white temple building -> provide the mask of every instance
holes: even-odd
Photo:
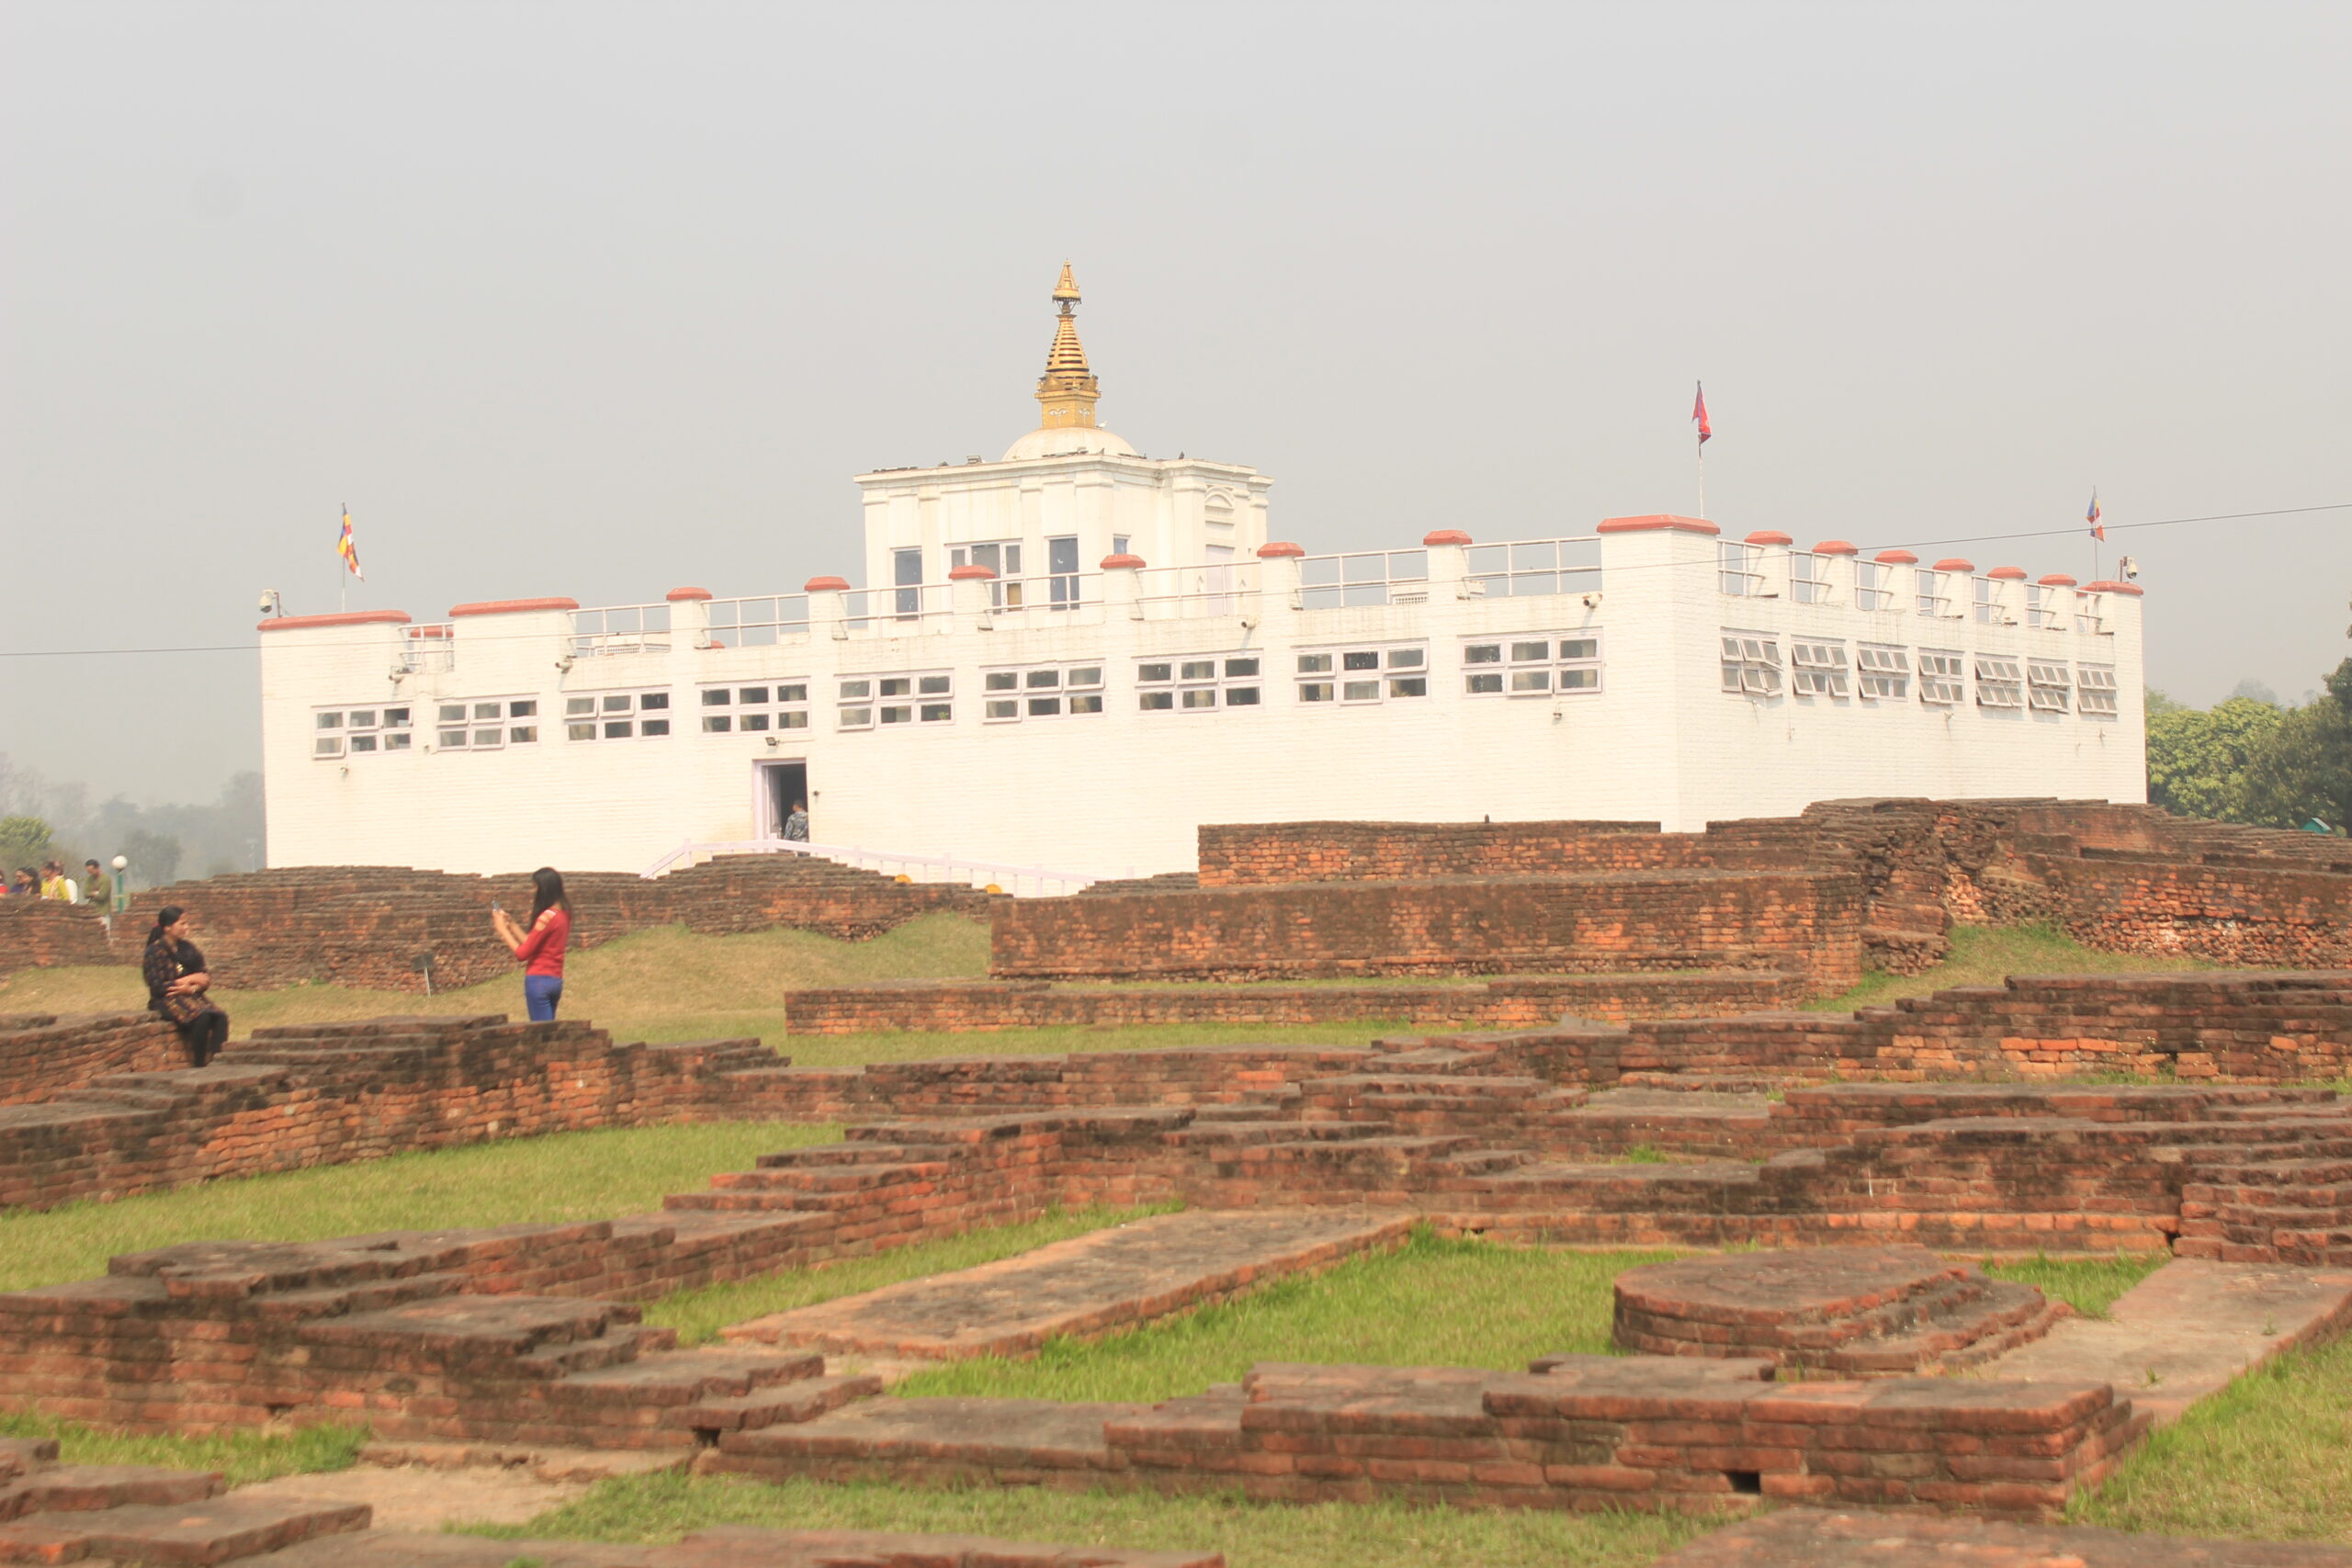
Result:
[[[866,589],[830,577],[745,598],[683,586],[649,604],[583,609],[565,596],[458,605],[435,623],[391,611],[272,618],[260,624],[269,863],[388,863],[461,871],[640,870],[776,839],[794,803],[807,802],[817,844],[861,863],[1051,892],[1085,879],[1189,869],[1203,821],[1622,818],[1697,830],[1710,819],[1792,814],[1815,800],[1868,795],[2144,799],[2142,625],[2137,586],[1815,543],[1668,514],[1604,519],[1579,537],[1521,539],[1508,518],[1470,518],[1392,549],[1315,555],[1269,536],[1268,477],[1239,464],[1148,458],[1095,422],[1099,389],[1075,330],[1078,288],[1065,266],[1036,427],[994,461],[864,473]]]

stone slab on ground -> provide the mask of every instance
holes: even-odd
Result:
[[[2352,1548],[2322,1544],[2203,1540],[1908,1514],[1837,1513],[1796,1508],[1753,1519],[1711,1534],[1658,1560],[1653,1568],[2352,1568]]]
[[[366,1504],[372,1511],[373,1528],[379,1531],[436,1531],[449,1526],[520,1524],[583,1495],[594,1483],[588,1480],[548,1481],[523,1466],[436,1471],[418,1466],[389,1467],[365,1463],[344,1471],[291,1474],[238,1488],[233,1497],[287,1504],[341,1503]]]
[[[602,1450],[484,1441],[376,1441],[363,1447],[358,1457],[363,1466],[450,1472],[477,1469],[516,1471],[548,1483],[586,1482],[683,1468],[692,1456],[682,1450]]]
[[[63,1562],[85,1560],[208,1566],[250,1557],[315,1538],[365,1530],[370,1518],[366,1504],[238,1496],[232,1495],[167,1504],[143,1504],[107,1508],[37,1513],[0,1527],[0,1562]]]
[[[902,1465],[920,1471],[928,1481],[964,1479],[1005,1483],[1099,1484],[1119,1467],[1104,1434],[1106,1422],[1136,1418],[1151,1407],[1138,1404],[978,1398],[895,1398],[864,1401],[806,1423],[722,1434],[718,1450],[706,1450],[695,1463],[697,1472],[744,1471],[767,1474],[780,1460],[790,1472],[823,1479],[865,1479]]]
[[[1222,1553],[1206,1551],[1150,1551],[1008,1540],[977,1537],[849,1530],[777,1530],[721,1526],[695,1532],[674,1543],[617,1545],[560,1540],[495,1540],[461,1535],[425,1535],[383,1532],[297,1548],[266,1560],[268,1568],[503,1568],[521,1559],[542,1568],[1226,1568]]]
[[[2191,1404],[2286,1348],[2326,1339],[2352,1327],[2352,1270],[2180,1258],[2166,1264],[2115,1301],[2104,1321],[2078,1317],[2063,1321],[2040,1341],[2010,1351],[1982,1367],[1983,1375],[2006,1379],[2109,1382],[2161,1425],[2176,1419]]]
[[[727,1339],[820,1348],[831,1353],[929,1360],[1032,1354],[1055,1336],[1092,1337],[1230,1295],[1274,1279],[1330,1265],[1352,1254],[1402,1241],[1415,1223],[1411,1215],[1344,1210],[1201,1212],[1158,1216],[1046,1246],[1012,1258],[751,1320],[725,1329]]]

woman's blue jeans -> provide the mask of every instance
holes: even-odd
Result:
[[[533,1021],[553,1021],[563,987],[562,976],[526,975],[525,979],[525,992],[529,1020]]]

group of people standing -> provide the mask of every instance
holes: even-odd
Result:
[[[94,858],[84,863],[85,875],[79,883],[68,875],[64,864],[53,859],[39,869],[29,866],[17,867],[12,879],[0,884],[0,894],[104,908],[111,906],[112,883]]]
[[[194,1067],[204,1067],[219,1055],[229,1037],[229,1017],[209,997],[211,979],[206,956],[189,937],[191,919],[185,908],[172,904],[158,910],[145,944],[141,965],[152,1011],[175,1025]],[[492,928],[525,967],[524,986],[527,1014],[532,1021],[553,1021],[563,987],[564,963],[571,927],[571,914],[560,873],[544,866],[533,874],[534,905],[527,926],[519,924],[500,906],[492,904]]]

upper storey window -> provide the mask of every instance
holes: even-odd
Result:
[[[1722,690],[1726,693],[1763,696],[1779,694],[1782,685],[1782,667],[1778,638],[1773,637],[1727,632],[1721,636],[1721,660]]]
[[[1425,645],[1317,649],[1295,654],[1295,697],[1299,703],[1358,705],[1423,698],[1428,695],[1428,651]]]
[[[1599,632],[1586,631],[1568,636],[1552,635],[1468,643],[1463,647],[1464,688],[1466,694],[1531,696],[1597,693],[1600,688],[1600,648]]]
[[[1222,707],[1249,708],[1262,705],[1262,657],[1252,654],[1206,656],[1143,661],[1135,667],[1138,708],[1147,712],[1181,711],[1204,712]]]
[[[571,741],[612,740],[668,737],[672,730],[671,694],[667,690],[569,694],[565,699],[566,737]]]
[[[538,739],[537,699],[486,699],[436,704],[435,748],[435,751],[495,750],[510,744],[532,744]]]
[[[412,708],[406,705],[385,706],[314,711],[313,758],[325,760],[412,750],[413,740]]]

